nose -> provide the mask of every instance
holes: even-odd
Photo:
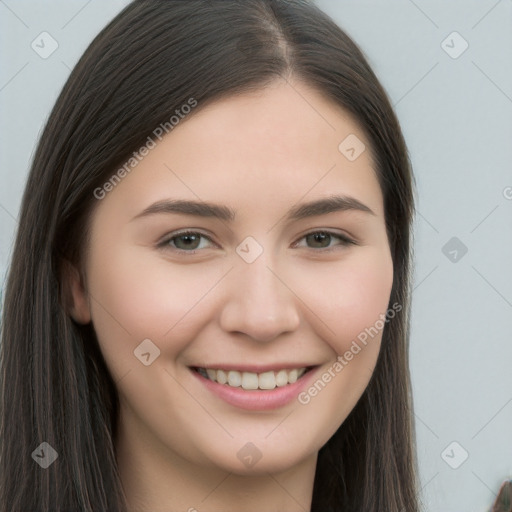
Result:
[[[235,333],[242,333],[254,340],[262,342],[269,342],[283,334],[294,331],[298,326],[300,322],[297,299],[284,276],[272,268],[270,259],[266,257],[265,251],[256,261],[249,263],[238,261],[236,267],[228,276],[229,284],[225,301],[220,318],[221,327],[227,332]]]

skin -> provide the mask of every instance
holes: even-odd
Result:
[[[318,450],[327,442],[357,403],[372,375],[380,348],[381,331],[305,406],[295,399],[281,408],[265,411],[246,411],[229,404],[207,390],[188,367],[224,363],[309,362],[320,379],[366,327],[373,326],[388,307],[393,277],[393,266],[385,227],[382,195],[363,131],[345,111],[302,82],[277,82],[262,90],[216,101],[180,122],[97,206],[92,216],[92,234],[82,282],[76,273],[70,282],[73,301],[71,313],[76,322],[93,323],[103,353],[119,392],[121,407],[116,449],[122,481],[131,511],[302,511],[310,509]],[[233,222],[181,214],[159,213],[131,220],[151,204],[166,198],[200,200],[228,206],[238,212]],[[291,206],[337,194],[356,198],[375,212],[339,211],[291,222],[282,220]],[[157,243],[182,229],[196,230],[208,236],[188,249],[179,238],[158,249]],[[354,161],[349,161],[337,147],[350,134],[355,134],[368,148]],[[263,247],[263,253],[250,265],[236,253],[236,247],[249,235]],[[148,337],[160,349],[160,356],[147,367],[133,355],[137,346]],[[250,468],[241,463],[236,453],[249,441],[261,452],[261,459]],[[304,236],[323,229],[351,237],[357,245],[344,245],[335,236],[320,244]]]

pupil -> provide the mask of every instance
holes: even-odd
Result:
[[[323,240],[325,242],[327,239],[327,246],[329,241],[330,235],[325,233],[316,233],[312,235],[309,236],[312,236],[315,242],[320,242],[320,245]],[[325,243],[324,245],[321,247],[325,247]]]
[[[185,241],[184,245],[189,248],[191,247],[191,243],[193,245],[200,238],[195,235],[191,234],[184,234],[186,235],[181,235],[178,239],[178,240]]]

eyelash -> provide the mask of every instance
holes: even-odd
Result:
[[[338,239],[342,242],[336,246],[329,248],[311,248],[314,252],[329,253],[335,251],[337,247],[345,247],[351,245],[357,245],[356,241],[344,235],[327,230],[318,230],[307,233],[298,240],[302,240],[311,235],[320,234],[328,235]],[[169,242],[170,242],[180,237],[188,235],[198,235],[208,240],[212,243],[215,243],[210,237],[200,232],[188,230],[174,234],[170,237],[166,238],[157,244],[157,247],[164,250],[170,249],[178,253],[195,254],[203,249],[185,250],[169,246]]]

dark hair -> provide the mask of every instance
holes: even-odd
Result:
[[[352,115],[368,138],[384,200],[386,225],[395,272],[390,301],[403,307],[386,326],[374,374],[353,411],[319,452],[311,511],[417,512],[418,508],[416,462],[408,356],[410,279],[410,230],[414,208],[411,167],[405,142],[389,99],[359,48],[324,12],[304,0],[135,0],[110,22],[93,41],[72,72],[55,105],[37,147],[22,200],[19,224],[6,287],[1,344],[0,511],[124,511],[126,506],[115,457],[115,439],[118,404],[117,390],[102,356],[92,325],[79,325],[69,317],[65,278],[69,262],[80,270],[88,242],[88,223],[97,200],[93,194],[151,133],[192,97],[199,104],[195,111],[222,97],[260,89],[278,79],[298,78],[341,106]],[[60,457],[47,470],[41,470],[30,455],[43,440],[56,449]]]

